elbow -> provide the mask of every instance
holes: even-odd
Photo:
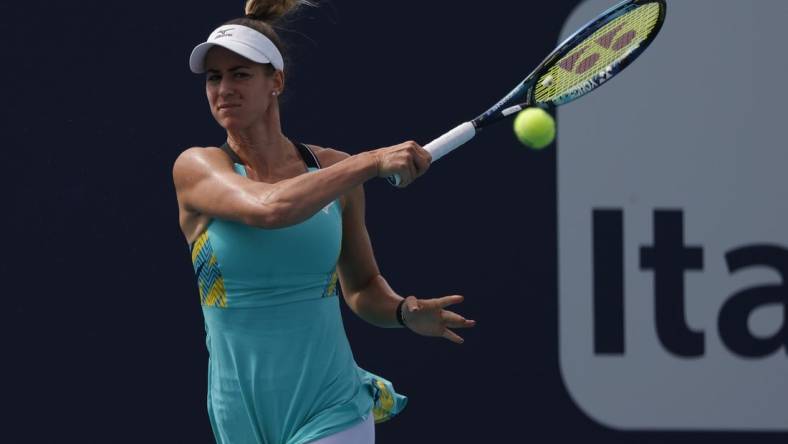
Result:
[[[343,287],[342,294],[346,304],[351,310],[354,314],[361,316],[358,309],[358,292],[345,291]]]

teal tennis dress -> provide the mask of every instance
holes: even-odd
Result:
[[[264,229],[214,218],[204,233],[191,245],[192,259],[198,283],[206,331],[206,342],[209,353],[207,408],[216,440],[220,444],[302,444],[342,431],[365,420],[371,412],[377,422],[386,421],[406,407],[407,398],[394,392],[391,382],[357,367],[344,331],[337,294],[337,262],[341,245],[342,221],[340,204],[335,200],[303,223],[280,229]],[[317,159],[306,145],[296,144],[310,172],[320,169]],[[245,169],[233,151],[225,146],[224,150],[234,159],[236,172],[245,176]]]

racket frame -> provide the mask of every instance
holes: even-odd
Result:
[[[627,0],[613,6],[583,26],[567,38],[552,51],[527,77],[502,99],[482,114],[472,120],[474,127],[479,130],[530,106],[538,106],[550,109],[573,101],[591,92],[622,71],[644,51],[653,41],[659,33],[664,22],[667,5],[665,0]],[[596,85],[586,91],[582,91],[570,97],[559,96],[560,101],[540,102],[535,102],[534,97],[538,79],[568,54],[574,50],[591,35],[610,22],[634,9],[652,3],[657,3],[661,5],[657,22],[649,36],[616,63],[607,66],[589,81]]]

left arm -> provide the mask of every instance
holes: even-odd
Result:
[[[395,328],[400,327],[396,317],[396,310],[403,297],[397,294],[388,284],[381,274],[374,257],[370,239],[366,228],[364,215],[365,207],[363,186],[359,186],[344,195],[342,247],[338,263],[338,272],[343,295],[350,309],[364,320],[374,325],[385,328]],[[457,295],[434,299],[418,299],[413,296],[407,296],[403,305],[402,314],[405,324],[413,331],[424,336],[440,336],[457,343],[463,343],[462,339],[448,328],[466,328],[475,326],[475,322],[443,308],[462,301],[464,297]],[[340,158],[346,154],[331,150],[327,155]]]
[[[364,219],[364,189],[360,186],[347,193],[343,217],[343,228],[342,247],[338,265],[338,269],[342,293],[350,309],[364,320],[379,327],[388,328],[396,328],[400,326],[396,318],[396,308],[403,298],[391,288],[381,274],[375,260]]]

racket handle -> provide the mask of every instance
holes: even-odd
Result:
[[[446,133],[424,146],[424,149],[428,151],[432,156],[432,162],[436,161],[450,152],[472,139],[476,133],[476,129],[472,122],[465,122]],[[400,175],[396,174],[386,178],[392,185],[397,186],[401,183]]]

